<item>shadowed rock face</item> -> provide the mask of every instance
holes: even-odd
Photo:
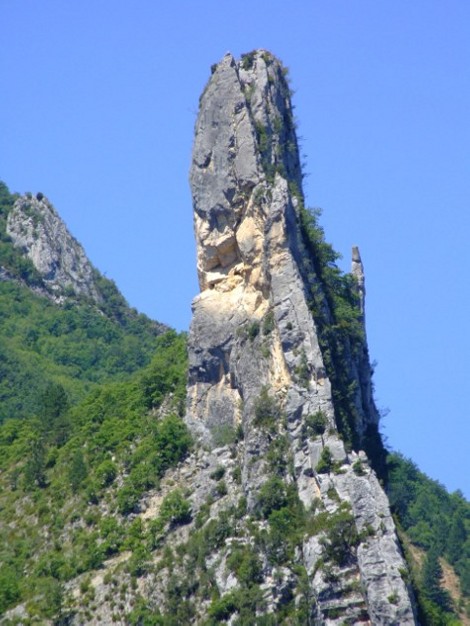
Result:
[[[288,442],[284,457],[290,461],[282,479],[294,488],[307,511],[318,506],[333,517],[348,510],[359,537],[346,558],[324,567],[328,541],[322,533],[306,535],[295,553],[295,561],[305,569],[310,591],[309,623],[415,624],[411,598],[400,573],[405,567],[386,497],[363,451],[346,451],[338,432],[332,390],[308,296],[314,288],[318,294],[325,288],[304,243],[299,222],[299,208],[302,201],[301,172],[288,85],[280,62],[266,51],[255,51],[238,62],[229,54],[217,65],[200,101],[191,171],[198,272],[201,293],[195,298],[189,341],[189,370],[187,422],[196,438],[207,448],[207,463],[224,463],[241,466],[241,485],[228,484],[228,498],[233,503],[241,494],[247,498],[249,514],[256,511],[260,490],[272,471],[266,456],[276,437]],[[358,442],[370,426],[377,427],[378,415],[372,398],[371,373],[365,336],[361,347],[353,354],[350,348],[349,374],[354,383]],[[279,583],[272,582],[273,570],[266,558],[263,572],[268,611],[276,611],[283,584],[295,585],[284,571]],[[364,321],[364,275],[358,248],[353,249],[353,268],[361,308],[360,317]],[[321,413],[326,423],[324,434],[315,437],[307,428],[309,416]],[[222,435],[238,430],[245,436],[230,452]],[[316,471],[326,448],[330,451],[334,471]],[[275,407],[269,428],[263,427],[262,400]],[[203,478],[193,496],[194,505],[203,499]],[[219,592],[228,591],[221,581]],[[224,559],[223,549],[218,556],[221,563]]]

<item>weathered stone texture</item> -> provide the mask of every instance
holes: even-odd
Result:
[[[229,561],[234,550],[244,546],[255,551],[259,564],[256,584],[262,596],[257,617],[269,612],[276,621],[288,605],[293,612],[306,602],[305,625],[364,624],[406,626],[416,623],[412,598],[402,576],[406,569],[386,496],[363,450],[347,450],[339,433],[332,390],[319,335],[307,298],[313,288],[321,294],[324,286],[315,271],[300,230],[301,173],[288,87],[282,66],[270,53],[261,50],[246,56],[238,63],[229,54],[217,65],[201,98],[191,171],[200,294],[194,299],[189,342],[189,366],[186,420],[196,442],[191,456],[164,477],[158,492],[148,495],[140,513],[144,522],[157,515],[164,495],[176,486],[186,489],[192,510],[192,522],[167,531],[160,547],[151,556],[157,567],[138,580],[138,591],[155,610],[167,611],[170,581],[179,581],[186,591],[179,601],[192,604],[191,624],[207,624],[212,600],[238,590],[248,596],[251,588],[243,587]],[[285,466],[280,475],[285,486],[294,489],[308,520],[289,558],[274,564],[262,539],[269,530],[269,522],[259,514],[259,494],[273,473],[268,457],[272,444],[282,439],[286,446],[278,461]],[[365,334],[358,351],[345,344],[350,379],[356,382],[355,407],[359,442],[369,427],[377,427],[378,415],[372,398],[371,374]],[[188,546],[192,538],[212,524],[217,525],[224,513],[231,515],[223,540],[210,548],[201,561]],[[111,624],[113,611],[99,580],[96,586],[97,610],[89,624]],[[365,287],[362,263],[357,248],[353,253],[353,264],[363,320]],[[332,559],[334,529],[349,536],[343,553]],[[313,434],[305,426],[319,411],[326,421],[324,433]],[[260,400],[269,405],[274,423],[260,425]],[[228,611],[221,623],[236,624],[237,611]],[[173,562],[161,558],[167,548],[173,550]],[[213,475],[223,470],[223,490]],[[326,448],[330,457],[330,467],[323,467]],[[129,583],[128,575],[121,572],[121,582]],[[204,591],[201,578],[211,581]],[[251,623],[258,623],[255,611]]]
[[[301,499],[307,509],[320,499],[323,507],[333,515],[344,503],[350,506],[361,541],[348,563],[336,568],[334,585],[317,565],[324,552],[320,536],[306,537],[300,561],[306,566],[313,599],[312,614],[317,624],[359,623],[369,619],[372,624],[415,624],[410,594],[399,572],[407,569],[400,551],[387,499],[363,452],[347,453],[337,431],[331,388],[319,343],[318,332],[307,302],[304,250],[299,227],[298,204],[301,192],[300,165],[287,83],[280,63],[266,51],[258,51],[239,63],[227,54],[215,70],[201,98],[191,170],[198,271],[201,293],[195,298],[189,341],[189,373],[187,422],[201,443],[210,449],[217,448],[220,429],[243,426],[244,444],[238,446],[237,462],[243,468],[241,493],[247,496],[249,512],[256,502],[256,493],[268,477],[264,459],[266,439],[256,424],[256,402],[265,389],[281,405],[294,467],[294,479]],[[372,398],[371,372],[365,338],[360,355],[351,356],[350,373],[357,382],[358,431],[361,436],[369,424],[378,425],[378,414]],[[325,437],[307,440],[301,434],[306,416],[321,410],[328,420]],[[353,249],[353,274],[356,278],[362,316],[364,311],[364,274],[358,248]],[[325,445],[329,447],[337,472],[317,473],[316,468]],[[282,590],[271,588],[266,578],[263,586],[273,608]],[[220,582],[222,593],[233,586],[234,580]],[[310,272],[309,280],[322,290],[319,278]],[[363,472],[354,471],[353,466],[360,459]]]
[[[100,300],[94,279],[93,268],[82,247],[72,236],[64,223],[54,208],[44,196],[38,194],[37,197],[22,196],[18,198],[8,216],[7,225],[7,233],[11,238],[14,246],[21,249],[32,262],[50,291],[56,298],[60,299],[67,288],[77,295],[89,296],[95,300]]]

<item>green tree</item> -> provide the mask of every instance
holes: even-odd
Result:
[[[447,554],[452,564],[456,562],[462,557],[462,548],[467,538],[467,533],[465,528],[463,511],[458,510],[453,517],[448,537],[447,546]]]
[[[189,522],[191,518],[191,506],[184,496],[180,489],[176,489],[169,493],[163,500],[160,511],[160,516],[164,522],[169,522],[173,525],[184,524]]]
[[[100,487],[106,487],[112,484],[115,479],[117,475],[117,468],[115,464],[110,459],[106,459],[96,468],[96,474]]]
[[[4,564],[0,570],[0,614],[1,614],[18,600],[20,596],[20,591],[18,581],[18,574],[13,568],[5,564]]]
[[[69,406],[69,402],[67,394],[64,388],[61,384],[53,382],[49,382],[42,394],[40,400],[40,405],[38,413],[41,420],[45,423],[46,428],[50,421],[53,421],[65,412]]]
[[[452,605],[450,597],[447,591],[443,589],[440,583],[443,574],[437,550],[432,548],[427,554],[424,563],[422,573],[422,582],[423,594],[425,598],[433,603],[443,610],[448,611],[452,610]]]
[[[282,414],[278,403],[275,398],[269,395],[268,387],[263,387],[258,398],[256,400],[254,406],[254,424],[270,431],[274,431],[280,421]]]
[[[241,584],[247,587],[250,587],[255,584],[262,582],[262,566],[259,558],[252,548],[248,547],[234,549],[227,562],[228,567],[237,574],[236,575]]]
[[[48,577],[38,579],[37,588],[37,596],[32,603],[39,616],[47,618],[55,618],[54,623],[60,623],[60,619],[62,615],[62,610],[64,595],[63,585],[59,581],[54,578]]]
[[[302,436],[304,439],[308,437],[322,436],[325,432],[328,422],[327,417],[323,411],[319,410],[313,414],[307,415],[304,420],[302,427]]]
[[[287,489],[285,483],[277,476],[272,476],[263,484],[259,492],[257,503],[257,509],[261,518],[267,519],[273,511],[278,510],[288,505]]]
[[[159,475],[162,475],[165,470],[174,465],[185,457],[189,449],[191,442],[191,438],[187,429],[183,421],[175,415],[169,415],[158,423],[154,441],[155,447],[158,452],[157,466]]]
[[[354,518],[349,510],[343,509],[334,514],[329,521],[329,525],[326,533],[326,537],[322,538],[320,541],[324,548],[324,557],[342,567],[348,560],[359,542],[359,538]]]
[[[25,483],[27,487],[37,486],[41,488],[46,487],[46,474],[45,451],[45,446],[44,439],[37,433],[32,433],[29,443],[29,455],[25,467]]]
[[[333,458],[330,450],[328,446],[325,446],[322,450],[316,469],[317,473],[326,473],[330,472],[333,467]]]
[[[81,450],[76,450],[72,458],[69,469],[69,481],[73,491],[77,492],[80,486],[86,477],[87,475],[87,468],[84,459],[83,454]]]
[[[40,397],[38,415],[43,433],[47,440],[53,442],[58,445],[62,445],[67,439],[71,426],[70,421],[64,416],[70,405],[68,395],[61,383],[49,382]]]

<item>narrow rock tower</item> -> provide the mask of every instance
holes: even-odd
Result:
[[[375,456],[380,468],[381,447],[377,411],[372,398],[370,368],[364,328],[364,277],[358,249],[353,250],[353,274],[343,276],[334,264],[335,257],[313,215],[304,208],[298,147],[285,68],[268,52],[261,50],[243,56],[239,63],[228,53],[216,67],[200,101],[191,173],[200,293],[195,299],[189,341],[189,369],[187,423],[204,451],[200,456],[200,480],[191,497],[195,514],[202,505],[209,478],[226,473],[223,489],[212,490],[209,504],[212,521],[221,515],[235,520],[209,556],[218,599],[198,609],[202,624],[205,612],[229,623],[256,623],[263,616],[262,624],[415,624],[412,599],[404,579],[406,570],[386,496],[368,459]],[[253,622],[242,621],[248,596]]]

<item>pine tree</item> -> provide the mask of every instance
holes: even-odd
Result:
[[[462,549],[466,539],[466,530],[463,521],[463,514],[459,510],[453,517],[447,542],[447,554],[451,563],[457,562],[460,558],[462,554]]]
[[[427,553],[422,572],[422,585],[424,597],[436,605],[441,609],[445,611],[452,611],[452,606],[451,599],[447,591],[442,588],[440,583],[443,573],[439,560],[437,549],[433,548]]]
[[[87,476],[87,468],[81,450],[77,450],[72,458],[72,460],[69,469],[69,478],[72,489],[75,493],[77,491],[80,485]]]
[[[59,383],[49,382],[40,398],[38,414],[40,420],[43,433],[49,442],[54,443],[59,446],[66,442],[70,429],[70,423],[66,415],[66,413],[70,405],[67,394],[63,386]]]
[[[25,467],[25,482],[27,487],[32,487],[35,485],[41,488],[46,487],[45,460],[45,447],[43,438],[36,433],[34,433],[30,441],[30,455]]]

